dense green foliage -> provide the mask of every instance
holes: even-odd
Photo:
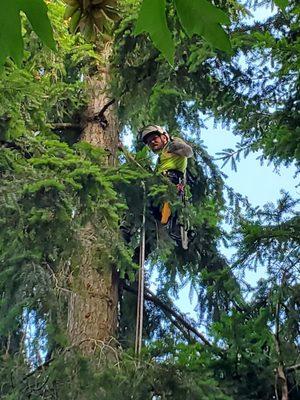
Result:
[[[195,34],[197,34],[202,37],[214,47],[224,51],[230,52],[231,48],[229,38],[220,24],[229,25],[230,21],[224,12],[206,0],[174,0],[174,9],[172,15],[173,18],[178,18],[182,27],[190,38]],[[135,29],[135,34],[139,34],[143,32],[148,32],[155,45],[173,66],[175,48],[171,32],[168,27],[166,15],[166,0],[143,0],[139,14],[138,20]]]
[[[216,119],[226,124],[232,124],[235,133],[241,137],[240,146],[235,150],[228,150],[225,155],[237,157],[242,153],[251,150],[263,149],[265,158],[278,162],[290,163],[299,159],[299,6],[296,1],[290,1],[287,11],[274,13],[265,23],[247,24],[240,18],[246,15],[246,10],[234,2],[224,2],[229,8],[231,19],[235,21],[231,34],[233,53],[231,58],[207,45],[204,41],[196,37],[190,38],[183,32],[176,32],[176,24],[173,20],[177,49],[173,68],[166,63],[160,62],[160,55],[150,42],[132,36],[135,18],[133,13],[122,21],[116,33],[117,37],[116,55],[114,59],[116,70],[115,92],[118,97],[122,96],[121,118],[135,128],[154,119],[166,125],[172,130],[181,126],[197,134],[204,125],[204,116],[213,114]]]
[[[265,158],[286,164],[299,161],[298,88],[299,7],[296,2],[275,1],[281,7],[264,23],[245,25],[242,19],[246,14],[245,8],[233,1],[214,1],[215,5],[225,10],[234,22],[231,28],[232,59],[197,36],[189,37],[172,17],[174,10],[171,2],[167,3],[168,26],[176,42],[175,68],[171,67],[145,36],[133,34],[138,14],[138,2],[122,1],[123,18],[116,26],[112,60],[113,74],[112,90],[118,101],[118,111],[122,128],[134,131],[150,121],[163,124],[174,134],[182,135],[183,126],[195,152],[195,158],[189,165],[189,203],[186,212],[194,232],[188,251],[184,251],[171,240],[163,229],[158,229],[152,214],[147,211],[147,284],[154,275],[159,283],[156,294],[161,301],[175,311],[174,315],[150,297],[146,302],[144,334],[145,346],[140,363],[132,355],[135,318],[135,294],[122,292],[119,339],[124,349],[113,349],[113,361],[106,362],[112,353],[100,346],[94,357],[86,358],[70,343],[66,333],[68,296],[71,289],[70,279],[77,274],[83,249],[81,234],[87,223],[92,221],[95,233],[94,242],[97,249],[94,266],[99,271],[113,262],[128,285],[134,281],[136,248],[139,240],[143,194],[140,182],[145,181],[148,201],[159,203],[167,197],[180,210],[174,189],[166,180],[148,171],[152,161],[147,151],[136,146],[133,153],[138,163],[121,158],[118,166],[108,166],[106,151],[79,141],[81,113],[88,101],[85,80],[103,67],[100,44],[88,44],[78,35],[70,35],[63,20],[64,4],[56,0],[49,8],[58,50],[55,54],[43,47],[27,21],[23,21],[25,53],[22,70],[8,60],[1,75],[0,108],[0,288],[0,394],[2,399],[135,399],[268,400],[281,397],[286,383],[291,400],[299,399],[299,319],[300,315],[299,254],[300,247],[298,202],[284,192],[277,205],[269,204],[261,209],[252,209],[246,200],[226,187],[224,178],[199,140],[203,114],[213,115],[226,124],[232,123],[237,135],[241,136],[240,151],[225,151],[224,158],[238,156],[241,152],[262,149]],[[190,330],[199,324],[185,318],[191,328],[186,327],[172,301],[186,284],[196,294],[200,327],[206,326],[207,344]],[[244,279],[248,270],[266,270],[256,287],[251,287]],[[235,245],[237,251],[231,263],[220,253],[220,241]],[[119,231],[120,222],[130,225],[132,236],[130,243],[124,242]],[[225,218],[233,224],[230,238],[223,230],[222,224]]]
[[[20,12],[24,12],[29,20],[34,30],[41,40],[53,50],[56,48],[50,23],[47,13],[47,6],[43,0],[31,0],[27,2],[23,0],[12,0],[9,4],[9,8],[1,10],[0,15],[1,26],[0,43],[2,49],[0,65],[4,63],[7,57],[11,57],[20,66],[23,56],[23,43]],[[205,38],[212,46],[228,52],[230,48],[230,42],[221,24],[229,25],[230,21],[224,12],[206,0],[187,0],[183,2],[179,0],[174,0],[174,5],[179,21],[189,36],[197,34]],[[95,41],[98,34],[110,33],[113,22],[119,19],[120,11],[118,7],[123,5],[114,0],[97,1],[83,0],[64,0],[66,7],[64,18],[70,20],[70,31],[75,34],[79,29],[86,39]],[[137,2],[140,9],[140,13],[135,33],[148,32],[155,45],[169,61],[173,64],[174,54],[174,45],[171,33],[166,22],[166,0],[143,0],[141,4]]]
[[[0,66],[2,66],[7,57],[11,57],[20,66],[23,56],[23,39],[21,29],[21,19],[20,12],[24,13],[30,22],[34,30],[39,36],[42,41],[54,51],[56,47],[53,37],[53,34],[49,19],[47,15],[47,7],[43,0],[32,0],[28,1],[24,0],[12,0],[3,7],[0,12],[0,45],[1,47]]]

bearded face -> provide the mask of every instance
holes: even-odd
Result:
[[[154,133],[148,136],[146,142],[146,143],[152,151],[156,153],[163,149],[164,147],[167,143],[168,142],[168,138],[164,135],[160,135],[156,133]]]

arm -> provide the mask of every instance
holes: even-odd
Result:
[[[174,153],[174,154],[189,158],[193,156],[193,151],[191,146],[190,146],[180,138],[175,138],[171,140],[168,146],[168,150],[170,153]]]

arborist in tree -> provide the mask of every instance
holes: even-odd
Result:
[[[173,184],[177,185],[178,194],[183,200],[186,180],[186,173],[188,158],[193,157],[193,149],[185,141],[177,137],[171,137],[164,128],[156,125],[148,125],[142,129],[139,135],[140,140],[150,148],[154,153],[159,155],[155,171],[167,177]],[[165,201],[161,208],[159,217],[160,221],[163,225],[169,224],[169,230],[170,236],[177,240],[182,239],[182,235],[178,230],[177,214],[172,215],[170,204]],[[183,247],[185,248],[188,246],[182,242]]]

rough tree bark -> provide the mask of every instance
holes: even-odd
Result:
[[[84,355],[89,355],[104,346],[113,346],[118,324],[118,277],[113,265],[102,265],[97,248],[97,234],[91,221],[81,232],[80,239],[84,249],[77,276],[72,280],[72,293],[70,297],[68,313],[68,333],[72,345],[79,346]],[[109,94],[109,83],[110,79],[109,62],[110,49],[106,48],[104,55],[104,66],[94,75],[88,78],[89,103],[82,120],[83,131],[81,139],[95,146],[104,148],[108,153],[107,164],[115,165],[117,159],[118,129],[118,124],[113,101]]]

